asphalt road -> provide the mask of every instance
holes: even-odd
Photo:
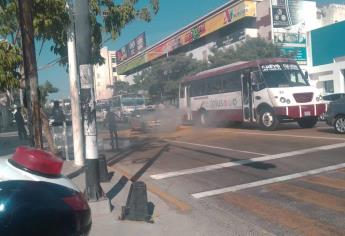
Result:
[[[184,127],[178,131],[156,135],[156,140],[136,149],[129,155],[120,158],[114,162],[116,167],[137,179],[143,180],[168,195],[165,200],[169,201],[172,208],[192,219],[199,226],[189,230],[185,235],[345,235],[345,136],[334,133],[332,129],[321,123],[314,129],[301,129],[295,124],[283,125],[280,130],[273,132],[262,132],[250,126],[235,128],[204,128]]]

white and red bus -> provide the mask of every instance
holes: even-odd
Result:
[[[188,120],[206,125],[213,123],[228,121],[239,123],[246,122],[256,122],[263,130],[275,130],[281,122],[297,121],[300,126],[304,128],[309,128],[314,127],[318,120],[318,116],[326,110],[321,95],[316,88],[310,86],[306,77],[302,72],[296,62],[292,60],[284,58],[273,58],[253,61],[248,61],[238,62],[198,73],[187,77],[183,79],[180,85],[180,97],[179,101],[180,107],[184,113],[184,118]]]

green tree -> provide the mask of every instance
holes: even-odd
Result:
[[[18,78],[19,78],[18,67],[22,60],[22,58],[20,54],[20,49],[14,45],[4,40],[3,40],[1,41],[0,42],[0,62],[1,60],[0,67],[0,91],[3,91],[11,88],[16,87],[19,85]]]
[[[132,85],[125,81],[117,81],[115,85],[115,90],[117,94],[133,93],[137,93],[138,91],[137,87]]]
[[[211,49],[212,55],[208,56],[209,62],[209,67],[213,68],[221,66],[239,61],[245,61],[265,58],[280,57],[286,57],[281,50],[280,46],[272,43],[262,38],[250,38],[237,46],[224,49],[220,49],[215,47]]]
[[[191,54],[189,55],[181,54],[177,54],[158,60],[153,63],[151,67],[143,71],[138,75],[134,76],[135,85],[138,89],[147,90],[152,100],[158,101],[163,100],[168,100],[173,101],[177,98],[178,94],[178,90],[179,82],[182,78],[190,74],[206,69],[206,65],[200,61],[193,58]]]
[[[100,49],[104,41],[111,39],[115,39],[120,35],[123,28],[136,19],[141,19],[146,21],[150,21],[153,14],[157,14],[159,7],[159,0],[124,0],[120,3],[114,0],[90,0],[90,6],[92,29],[93,57],[92,59],[93,63],[103,63],[103,59],[100,55]],[[36,42],[39,43],[39,50],[40,52],[46,42],[50,42],[52,46],[50,50],[61,58],[55,61],[65,66],[68,63],[67,58],[67,29],[70,22],[66,5],[67,0],[33,0],[33,22]],[[16,50],[16,54],[5,50],[3,54],[7,61],[11,61],[11,65],[16,61],[15,65],[5,68],[5,74],[12,74],[17,71],[18,65],[22,62],[17,59],[18,54],[21,55],[21,45],[18,12],[18,5],[17,1],[11,0],[0,0],[0,38],[7,39],[9,44]],[[13,77],[5,77],[0,80],[8,87],[18,86],[18,83],[13,83]],[[138,7],[138,2],[146,4],[144,7]],[[110,38],[103,40],[102,37],[110,34]],[[18,79],[19,74],[15,74],[14,79]]]
[[[46,104],[49,94],[56,93],[60,90],[59,89],[53,86],[51,82],[47,81],[44,84],[39,86],[40,96],[40,101],[42,105]]]

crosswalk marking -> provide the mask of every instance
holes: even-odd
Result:
[[[320,236],[331,235],[335,236],[339,235],[339,236],[344,234],[333,226],[318,221],[305,216],[305,215],[297,211],[293,211],[288,209],[277,206],[273,206],[271,202],[267,202],[256,197],[245,194],[235,193],[230,194],[224,194],[222,197],[225,201],[243,209],[256,215],[270,222],[276,223],[280,225],[296,232],[301,235],[307,235]]]
[[[306,202],[335,211],[345,212],[345,199],[343,199],[327,194],[322,193],[308,189],[303,188],[290,184],[285,184],[287,183],[283,184],[277,184],[269,186],[269,189],[276,191],[280,194],[283,195],[305,202]]]
[[[285,134],[281,133],[277,134],[277,133],[257,132],[249,132],[241,131],[237,132],[231,131],[224,131],[224,132],[236,134],[253,135],[270,136],[283,137],[300,138],[309,139],[328,140],[334,140],[345,141],[345,138],[333,137],[314,136],[296,135]]]
[[[150,177],[157,180],[162,179],[179,176],[209,171],[218,169],[225,168],[250,164],[254,162],[261,162],[278,159],[295,156],[319,151],[323,151],[332,149],[341,148],[345,147],[345,143],[337,143],[339,144],[334,144],[305,149],[294,151],[277,154],[269,155],[248,159],[232,162],[228,162],[217,164],[199,167],[164,173],[151,175]]]
[[[336,189],[345,190],[345,180],[333,178],[325,176],[315,176],[311,177],[303,179],[304,182],[308,182],[314,184],[320,185]]]
[[[339,164],[321,168],[302,172],[283,176],[267,179],[253,182],[239,185],[222,188],[203,192],[195,193],[191,195],[195,198],[203,198],[229,192],[235,192],[241,190],[247,189],[274,183],[281,182],[306,176],[313,175],[329,171],[336,170],[341,168],[345,168],[345,163],[341,163],[343,164]]]
[[[267,155],[269,154],[254,152],[248,151],[236,149],[229,148],[223,147],[213,146],[207,145],[196,143],[186,142],[182,141],[178,141],[166,139],[165,141],[172,143],[182,144],[187,145],[203,147],[214,149],[218,149],[221,150],[237,152],[250,154],[259,155]]]

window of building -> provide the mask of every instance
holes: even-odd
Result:
[[[112,71],[112,72],[116,72],[117,71],[115,66],[114,68],[113,66]]]
[[[116,58],[114,57],[112,57],[111,60],[112,63],[116,63]]]
[[[327,93],[334,93],[334,81],[332,80],[327,80],[329,81],[324,81],[324,92]]]

